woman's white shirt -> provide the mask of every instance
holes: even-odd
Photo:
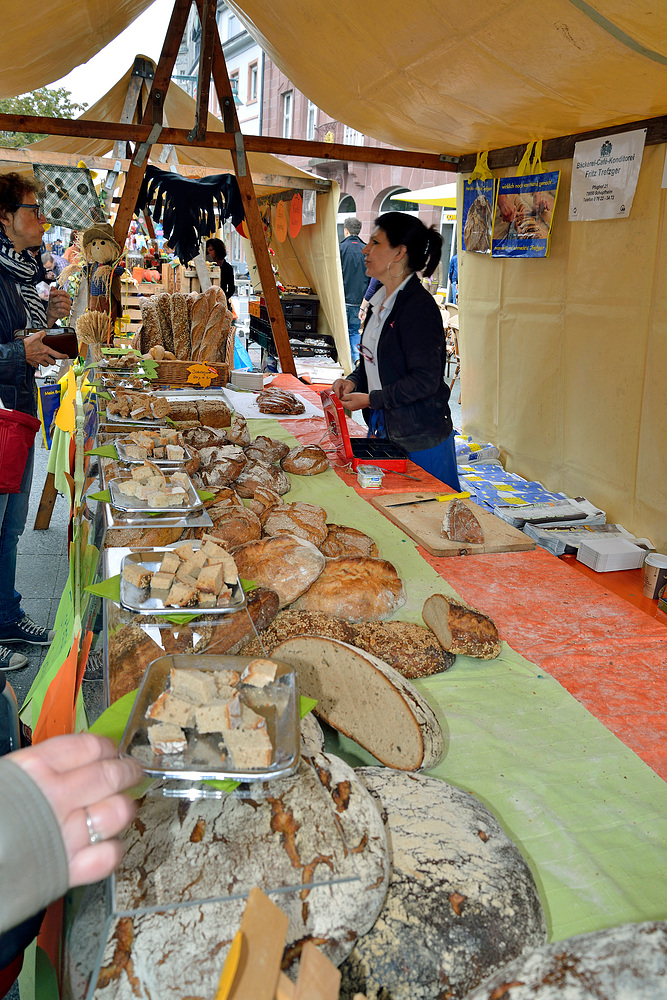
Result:
[[[361,344],[361,351],[364,361],[369,393],[382,388],[377,361],[377,347],[384,324],[392,309],[397,296],[412,277],[411,271],[403,282],[391,293],[387,296],[384,285],[373,295],[370,301],[373,311],[364,329]]]

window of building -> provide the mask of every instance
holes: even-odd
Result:
[[[337,215],[337,227],[339,243],[344,237],[344,225],[345,219],[356,215],[356,203],[354,199],[351,195],[343,195],[339,203]]]
[[[318,113],[318,107],[313,102],[309,100],[307,110],[307,121],[306,138],[309,140],[313,140],[316,138],[315,131],[317,125]]]
[[[239,87],[239,71],[235,70],[229,74],[230,83],[233,96],[240,100]]]
[[[365,139],[363,134],[348,126],[344,126],[344,135],[343,140],[345,144],[360,145],[364,145]]]
[[[395,200],[395,195],[400,194],[407,193],[409,189],[404,187],[399,187],[384,197],[380,207],[380,215],[386,212],[397,211],[416,216],[419,211],[419,204],[412,202],[408,202],[400,200]]]
[[[258,64],[256,60],[248,65],[248,94],[247,103],[253,103],[257,101],[258,93]]]
[[[235,15],[230,13],[227,20],[227,39],[230,39],[241,32],[242,28],[240,22]]]
[[[293,95],[293,92],[287,92],[283,94],[283,118],[282,137],[287,138],[291,138],[292,134]]]

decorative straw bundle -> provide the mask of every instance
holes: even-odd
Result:
[[[107,312],[93,311],[87,311],[76,321],[76,333],[80,343],[90,346],[92,360],[96,362],[102,359],[101,345],[107,343],[110,325],[110,318]]]

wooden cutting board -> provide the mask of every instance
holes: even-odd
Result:
[[[372,503],[409,536],[433,555],[441,557],[530,550],[535,549],[535,541],[525,534],[479,506],[469,499],[462,500],[473,512],[481,524],[485,539],[484,544],[474,544],[451,541],[441,535],[441,527],[448,503],[437,499],[441,494],[422,492],[388,494],[370,497]]]

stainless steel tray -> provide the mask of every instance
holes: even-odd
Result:
[[[181,466],[191,460],[193,456],[187,447],[188,446],[184,446],[184,457],[182,460],[168,459],[157,459],[150,456],[145,460],[127,456],[127,446],[125,442],[118,440],[115,443],[119,459],[120,460],[129,464],[136,464],[140,465],[147,461],[158,466]]]
[[[186,730],[187,748],[182,754],[166,755],[155,754],[148,740],[147,731],[152,722],[144,717],[150,705],[168,688],[171,667],[202,670],[234,669],[240,674],[253,657],[180,654],[160,657],[149,664],[143,678],[119,748],[120,755],[136,758],[147,773],[152,776],[194,781],[232,779],[247,782],[289,776],[295,772],[299,764],[300,738],[297,679],[293,668],[280,661],[276,680],[262,689],[239,684],[242,702],[266,718],[268,731],[273,747],[272,763],[269,767],[243,771],[236,770],[220,758],[219,742],[224,741],[224,733],[198,734],[192,730]]]
[[[165,553],[174,549],[181,542],[168,547],[129,553],[123,557],[120,568],[120,602],[122,607],[129,611],[145,615],[171,615],[185,613],[217,616],[236,612],[246,608],[246,596],[238,579],[232,588],[232,595],[228,606],[215,608],[194,606],[186,607],[165,606],[162,600],[149,594],[126,581],[123,576],[123,569],[127,563],[142,564],[154,573],[158,571]],[[199,542],[190,542],[194,551],[201,547]]]
[[[203,502],[200,498],[194,485],[190,479],[186,494],[189,502],[181,505],[161,508],[150,506],[147,501],[143,501],[136,497],[128,496],[119,492],[117,484],[131,477],[117,477],[109,481],[108,486],[111,498],[111,503],[114,508],[122,512],[130,514],[159,513],[181,516],[185,513],[203,508]]]
[[[154,418],[150,419],[136,420],[130,417],[121,417],[121,415],[109,413],[107,408],[105,416],[107,422],[112,423],[117,423],[131,425],[134,427],[153,427],[166,426],[166,418]]]

